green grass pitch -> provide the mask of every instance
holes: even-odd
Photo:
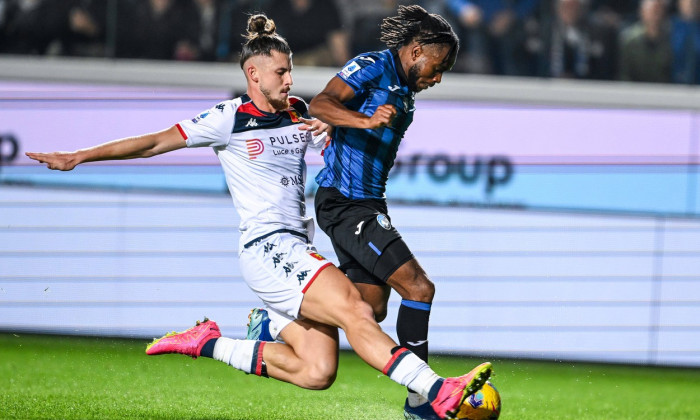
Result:
[[[211,359],[193,360],[182,355],[146,356],[144,352],[148,341],[89,337],[62,337],[5,333],[0,335],[0,419],[228,419],[232,420],[401,419],[405,390],[367,366],[351,352],[341,352],[338,380],[327,391],[307,391],[288,384],[244,374]],[[608,365],[565,362],[554,363],[495,359],[493,383],[498,387],[503,400],[502,420],[567,419],[585,420],[700,419],[700,369],[690,369]],[[482,360],[435,355],[430,359],[434,369],[441,375],[460,375]]]

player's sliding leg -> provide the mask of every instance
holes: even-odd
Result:
[[[399,346],[381,330],[375,320],[370,306],[362,300],[358,291],[341,271],[333,266],[328,266],[319,272],[314,282],[305,293],[300,312],[303,318],[343,328],[352,347],[361,358],[396,382],[413,390],[428,400],[439,418],[453,417],[465,398],[479,390],[491,375],[491,363],[485,363],[478,366],[466,375],[455,378],[441,378],[422,360],[406,349]],[[283,328],[283,337],[288,344],[220,338],[220,333],[215,323],[207,321],[179,334],[170,334],[155,341],[147,349],[147,354],[182,353],[193,357],[206,356],[223,361],[240,370],[262,376],[270,376],[305,387],[319,389],[329,386],[334,379],[337,366],[337,335],[332,335],[327,327],[314,325],[286,331],[291,325],[302,325],[297,320]],[[316,341],[307,341],[309,333],[315,333]],[[312,343],[305,348],[302,343]]]
[[[485,363],[475,368],[468,374],[457,378],[441,378],[422,360],[404,347],[397,346],[393,340],[383,332],[375,320],[371,307],[363,301],[358,290],[339,269],[332,266],[323,270],[305,294],[300,313],[305,317],[325,324],[338,326],[343,329],[350,344],[357,354],[375,369],[380,370],[396,382],[408,387],[428,400],[439,417],[443,418],[454,415],[465,398],[479,390],[491,375],[491,363]]]
[[[335,381],[338,361],[338,333],[337,328],[319,324],[309,320],[295,320],[284,327],[280,335],[285,343],[247,340],[237,340],[223,337],[216,340],[211,357],[248,373],[266,376],[309,389],[326,389]],[[202,356],[209,356],[203,352]]]
[[[387,280],[388,284],[400,294],[402,298],[396,322],[396,333],[400,344],[413,352],[424,361],[428,362],[428,335],[431,306],[435,290],[434,286],[423,269],[415,258],[412,258],[397,269]],[[426,420],[435,418],[435,413],[431,413],[430,404],[423,397],[409,389],[404,406],[404,414],[407,419],[417,419]],[[410,252],[402,241],[396,241],[395,246],[403,247],[401,251],[396,251],[400,256]]]
[[[153,355],[176,353],[187,355],[194,358],[207,357],[221,361],[241,371],[265,377],[270,377],[309,389],[325,389],[332,384],[336,377],[338,358],[338,335],[337,328],[306,320],[297,320],[288,324],[280,334],[286,343],[271,343],[263,341],[234,339],[222,336],[215,321],[206,320],[185,331],[178,333],[170,333],[165,336],[155,340],[147,347],[146,354]]]

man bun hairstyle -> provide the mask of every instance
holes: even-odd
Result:
[[[291,50],[286,40],[276,33],[276,27],[274,21],[263,14],[256,14],[249,17],[247,29],[247,34],[243,35],[246,40],[242,47],[239,61],[241,68],[248,59],[254,56],[260,55],[271,56],[273,51],[277,51],[284,54],[291,55]]]
[[[441,44],[447,45],[452,50],[450,55],[455,57],[459,46],[459,40],[451,26],[442,16],[429,13],[420,6],[416,5],[405,6],[401,5],[398,9],[398,15],[386,18],[382,21],[380,40],[390,48],[397,49],[414,41],[420,45]]]

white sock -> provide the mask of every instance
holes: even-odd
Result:
[[[409,406],[412,407],[417,407],[424,404],[428,402],[428,399],[417,393],[408,391],[407,401]]]
[[[237,369],[247,373],[254,373],[255,365],[253,362],[254,353],[258,350],[257,341],[251,340],[243,340],[221,337],[217,339],[213,352],[213,358],[223,362]]]
[[[395,352],[390,361],[388,362],[383,371],[389,378],[402,385],[406,386],[417,393],[424,398],[428,399],[429,392],[435,383],[442,378],[438,375],[422,360],[417,356],[405,348],[401,348]]]

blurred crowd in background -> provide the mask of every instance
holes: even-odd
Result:
[[[380,24],[384,17],[394,15],[398,4],[420,4],[431,12],[441,14],[452,23],[461,40],[460,55],[453,71],[478,74],[690,84],[700,84],[700,0],[428,0],[411,2],[380,0],[0,0],[0,53],[170,60],[237,61],[248,15],[262,11],[275,20],[279,34],[287,38],[294,52],[294,64],[338,67],[358,53],[386,48],[379,40]]]

